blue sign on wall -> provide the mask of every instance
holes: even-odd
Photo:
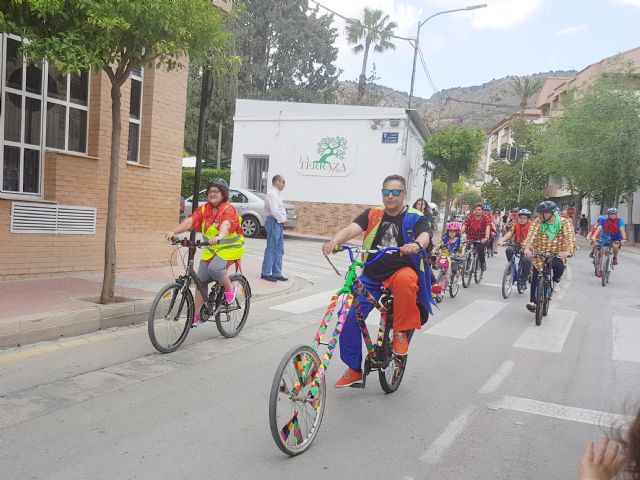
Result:
[[[382,143],[398,143],[399,137],[399,133],[397,132],[382,132]]]

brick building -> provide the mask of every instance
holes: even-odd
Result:
[[[0,117],[0,281],[21,276],[103,269],[111,140],[111,103],[109,78],[103,72],[93,71],[77,76],[62,76],[49,65],[25,65],[18,51],[20,38],[4,34],[0,38],[0,94],[2,99]],[[167,263],[171,249],[162,241],[162,234],[178,222],[188,68],[170,72],[160,69],[146,68],[133,72],[122,93],[122,130],[117,233],[118,268],[138,268]]]

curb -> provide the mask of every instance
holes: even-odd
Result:
[[[11,319],[11,323],[0,323],[0,348],[19,347],[43,341],[55,341],[61,338],[72,337],[92,333],[109,328],[127,326],[145,322],[148,318],[148,314],[154,297],[127,302],[92,306],[69,310],[18,317]],[[292,277],[285,288],[276,292],[259,294],[253,294],[251,298],[258,299],[274,295],[279,295],[289,292],[298,286],[298,278]]]

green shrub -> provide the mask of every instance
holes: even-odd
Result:
[[[200,184],[199,191],[205,188],[208,181],[212,179],[221,178],[225,179],[228,183],[230,180],[230,169],[201,168]],[[194,182],[195,168],[182,168],[182,178],[181,195],[183,198],[187,198],[193,194]]]

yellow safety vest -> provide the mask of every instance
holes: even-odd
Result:
[[[244,236],[237,233],[230,233],[217,244],[209,246],[203,251],[202,260],[207,261],[217,256],[226,261],[232,261],[241,259],[244,254],[245,250]],[[202,230],[203,237],[209,240],[219,235],[219,231],[214,222],[209,228],[205,230],[206,222],[204,221],[205,205],[200,208],[203,215]],[[241,223],[241,217],[238,216],[239,223]],[[222,212],[219,212],[217,216],[219,217]]]

